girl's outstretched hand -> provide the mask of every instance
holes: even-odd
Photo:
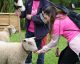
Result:
[[[38,50],[36,53],[38,54],[45,53],[45,50],[44,52],[41,48],[41,50]]]
[[[50,49],[46,46],[44,46],[44,47],[36,52],[36,53],[40,54],[41,53],[45,53]]]

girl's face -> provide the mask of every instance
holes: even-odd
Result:
[[[50,20],[51,15],[47,15],[47,14],[43,12],[43,14],[45,21],[49,22]]]

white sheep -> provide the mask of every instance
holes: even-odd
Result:
[[[7,26],[7,27],[2,30],[4,31],[0,31],[0,41],[10,41],[10,35],[15,33],[16,31],[15,27],[12,25],[11,25]]]
[[[16,43],[12,42],[8,43],[1,41],[0,42],[1,42],[0,45],[0,64],[25,64],[25,59],[27,58],[29,51],[37,51],[36,43],[35,42],[34,37],[30,38],[23,39],[25,40],[21,43],[20,43],[16,42],[18,43],[14,42]]]

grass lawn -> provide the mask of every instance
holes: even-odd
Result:
[[[45,64],[57,64],[58,60],[58,57],[55,56],[55,51],[56,47],[54,48],[45,54]],[[66,41],[62,36],[59,41],[59,44],[57,45],[60,49],[60,51],[66,47]],[[13,35],[10,37],[11,41],[20,41],[20,35],[17,31],[17,33]],[[38,55],[33,53],[33,64],[36,64],[37,56]],[[23,31],[21,32],[22,36],[22,39],[24,39],[25,33],[25,31]]]

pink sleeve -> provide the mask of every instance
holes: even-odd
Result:
[[[53,25],[52,30],[52,34],[57,35],[59,35],[63,34],[63,25],[60,19],[56,19]]]

